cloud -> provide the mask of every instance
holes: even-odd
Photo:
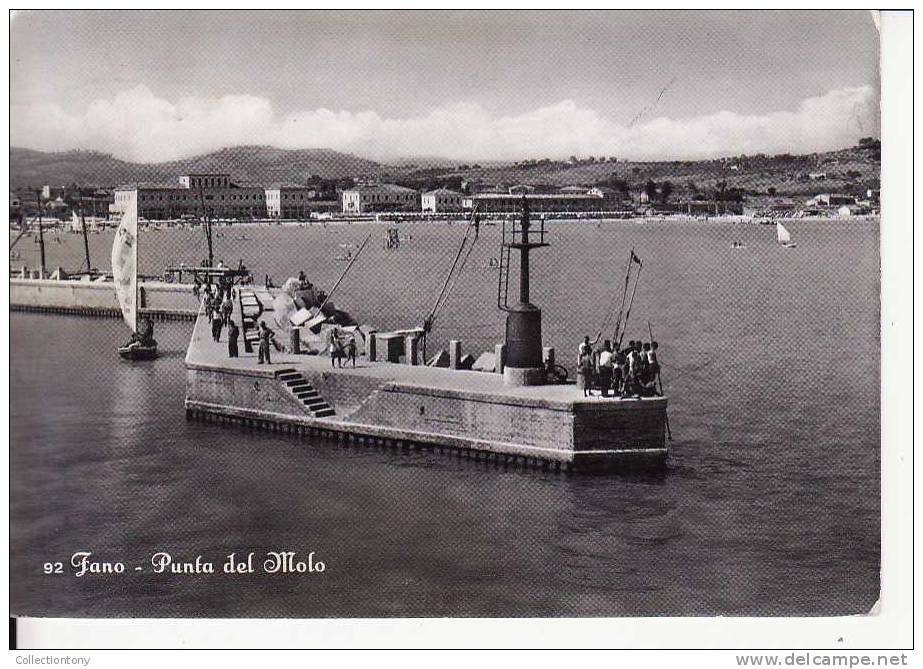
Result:
[[[374,111],[334,111],[322,108],[277,115],[268,99],[246,95],[231,95],[215,98],[185,98],[172,102],[156,96],[146,86],[137,86],[106,100],[96,100],[83,111],[67,110],[54,103],[11,107],[11,144],[41,150],[93,149],[109,152],[123,159],[146,162],[170,160],[235,145],[264,144],[284,148],[331,148],[381,160],[418,156],[437,156],[466,161],[598,155],[616,156],[622,159],[696,159],[744,153],[814,152],[852,146],[860,136],[879,134],[878,97],[870,86],[839,89],[802,101],[796,109],[748,115],[725,111],[684,119],[649,118],[628,128],[567,100],[513,116],[492,116],[478,105],[462,103],[437,108],[425,115],[406,119],[383,118]]]

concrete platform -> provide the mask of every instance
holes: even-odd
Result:
[[[186,407],[189,415],[232,420],[277,430],[318,432],[341,438],[417,444],[470,451],[502,459],[577,468],[657,466],[666,460],[665,433],[667,398],[622,399],[594,397],[584,398],[574,385],[506,387],[501,374],[357,360],[356,366],[333,369],[329,357],[272,352],[272,365],[257,365],[257,355],[241,352],[239,358],[228,358],[225,334],[220,343],[213,342],[208,321],[200,316],[196,323],[185,360],[187,371]],[[295,391],[325,402],[336,414],[324,417],[314,416]]]

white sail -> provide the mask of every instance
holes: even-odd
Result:
[[[138,244],[137,205],[136,201],[131,201],[125,210],[115,236],[112,249],[112,274],[119,303],[124,319],[133,332],[137,332],[137,276]]]
[[[791,237],[789,232],[782,224],[777,222],[777,232],[778,242],[782,244],[790,243]]]
[[[72,212],[72,216],[71,231],[77,233],[82,231],[81,222],[76,213],[77,212]]]

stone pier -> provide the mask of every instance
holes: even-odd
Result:
[[[332,370],[327,356],[273,353],[273,365],[258,365],[255,355],[241,353],[241,358],[227,359],[225,342],[214,343],[204,317],[196,323],[185,361],[187,370],[186,409],[192,415],[255,423],[283,431],[322,431],[338,438],[379,440],[464,451],[506,461],[512,459],[567,468],[583,469],[661,466],[666,459],[665,426],[667,402],[665,398],[623,399],[586,397],[573,385],[505,386],[501,374],[372,361],[361,357],[355,367]],[[317,417],[311,408],[329,407],[333,414]],[[460,347],[450,345],[450,354],[457,360]]]

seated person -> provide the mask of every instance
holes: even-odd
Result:
[[[147,347],[156,346],[157,344],[153,337],[154,325],[148,318],[142,318],[138,323],[138,328],[137,332],[133,333],[127,345],[129,347],[143,346]]]

